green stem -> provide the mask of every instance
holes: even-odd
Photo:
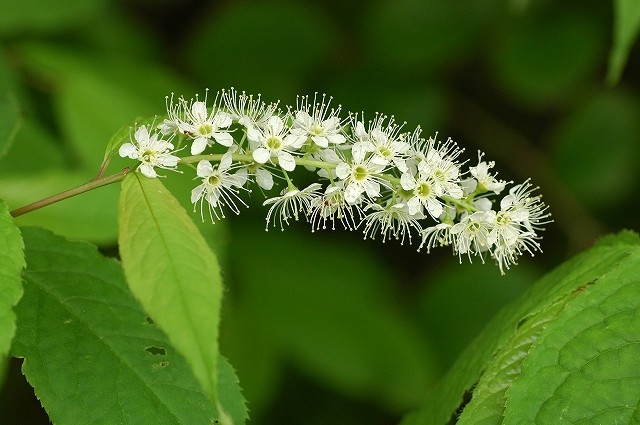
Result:
[[[10,213],[12,217],[17,217],[24,214],[63,200],[97,188],[121,181],[131,170],[130,168],[126,168],[118,173],[105,177],[97,177],[84,184],[74,188],[22,207],[14,210]]]
[[[185,157],[180,159],[178,163],[185,164],[189,164],[205,160],[217,162],[221,160],[224,154],[210,154],[208,155],[198,155]],[[338,164],[329,163],[322,161],[311,160],[303,158],[295,158],[296,164],[302,166],[308,166],[327,169],[335,169]],[[250,154],[233,154],[232,157],[233,162],[252,163],[256,162]],[[272,158],[273,164],[278,164],[277,158]]]

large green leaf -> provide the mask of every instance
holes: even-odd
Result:
[[[186,212],[158,179],[149,179],[133,172],[123,180],[119,208],[119,237],[120,251],[127,280],[132,291],[153,319],[168,335],[172,343],[187,359],[196,377],[211,400],[217,401],[216,384],[218,353],[218,330],[222,285],[217,259]]]
[[[607,77],[607,84],[612,85],[617,84],[621,76],[630,51],[640,32],[640,3],[636,0],[614,0],[613,45],[610,52]]]
[[[25,264],[23,248],[23,241],[20,232],[13,222],[13,220],[8,211],[7,205],[2,201],[0,201],[0,359],[8,353],[15,330],[15,316],[13,308],[19,300],[22,295],[22,286],[21,271]]]
[[[95,247],[85,242],[70,242],[41,229],[23,227],[28,267],[24,273],[25,293],[17,308],[18,328],[12,355],[24,358],[23,371],[54,423],[59,425],[92,424],[211,424],[216,418],[215,407],[207,398],[185,361],[170,344],[169,340],[150,320],[135,300],[126,285],[121,267],[116,261],[102,257]]]
[[[471,401],[465,408],[457,423],[458,425],[473,424],[501,424],[506,397],[506,392],[513,380],[521,371],[521,365],[533,343],[537,340],[547,324],[556,317],[573,295],[570,295],[555,303],[546,309],[528,318],[519,326],[517,331],[498,351],[480,379],[473,391],[473,397]]]
[[[455,417],[457,412],[465,407],[464,398],[474,394],[473,388],[482,378],[486,370],[496,367],[500,370],[500,365],[493,365],[494,361],[501,361],[500,353],[510,351],[509,345],[518,340],[518,330],[526,331],[527,322],[535,324],[539,317],[546,317],[543,312],[564,299],[568,299],[575,293],[572,303],[578,300],[599,284],[599,279],[626,261],[635,261],[640,245],[637,235],[629,233],[623,233],[613,238],[607,238],[593,248],[579,255],[560,266],[543,278],[517,301],[505,308],[490,321],[483,331],[468,347],[428,397],[422,409],[405,417],[403,425],[418,425],[445,424]],[[544,330],[536,336],[542,340]],[[494,395],[499,396],[497,390]],[[536,317],[541,312],[542,316]]]
[[[587,287],[551,322],[529,352],[522,366],[522,372],[507,391],[507,400],[504,416],[504,424],[543,423],[567,424],[590,423],[612,424],[621,423],[627,424],[640,423],[640,249],[636,246],[632,254],[596,280],[594,284]]]

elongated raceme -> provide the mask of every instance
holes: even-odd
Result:
[[[540,232],[550,220],[548,209],[529,181],[511,186],[504,197],[499,197],[511,183],[498,179],[494,162],[484,160],[483,152],[478,152],[478,162],[472,165],[460,160],[463,150],[453,140],[439,141],[436,136],[423,139],[420,127],[408,132],[394,118],[379,114],[368,120],[361,114],[348,113],[341,117],[342,106],[331,107],[332,98],[325,96],[299,97],[295,107],[279,108],[279,102],[266,104],[261,98],[231,89],[217,93],[211,106],[207,105],[208,91],[203,100],[167,97],[167,118],[155,128],[140,127],[132,140],[120,149],[120,154],[141,161],[139,168],[149,178],[157,177],[154,167],[175,170],[178,164],[195,164],[200,184],[193,189],[191,200],[202,219],[214,222],[225,217],[225,210],[240,214],[239,205],[247,207],[241,196],[249,193],[254,183],[267,192],[278,186],[273,182],[284,182],[285,188],[263,202],[269,206],[266,228],[278,223],[282,230],[291,221],[304,217],[314,229],[334,228],[337,221],[350,230],[362,228],[366,239],[382,236],[383,241],[392,238],[413,243],[412,235],[418,235],[421,242],[418,249],[428,251],[439,246],[448,246],[461,258],[493,258],[503,274],[525,251],[532,255],[540,249]],[[290,173],[301,167],[314,174],[317,181],[305,188],[297,188]],[[187,146],[192,156],[174,156]]]

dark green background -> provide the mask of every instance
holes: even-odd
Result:
[[[502,0],[462,1],[439,0],[315,1],[138,1],[77,0],[62,2],[38,0],[2,1],[0,18],[0,95],[17,99],[23,123],[7,156],[0,160],[0,195],[13,209],[94,177],[111,134],[134,120],[163,113],[165,96],[173,92],[190,97],[207,87],[214,91],[231,86],[294,106],[296,94],[326,93],[349,111],[393,115],[410,130],[420,124],[426,136],[453,137],[463,148],[472,165],[480,148],[494,161],[502,178],[519,182],[531,177],[556,220],[544,232],[543,253],[526,259],[502,277],[493,264],[461,265],[447,248],[427,255],[393,242],[362,241],[358,232],[328,231],[313,233],[301,222],[283,232],[263,232],[265,212],[259,190],[253,193],[249,209],[221,224],[200,226],[218,250],[227,287],[222,326],[222,351],[237,369],[255,424],[391,424],[417,405],[436,380],[495,311],[524,290],[545,271],[592,244],[599,235],[624,228],[638,229],[640,136],[640,52],[635,45],[620,83],[613,88],[604,85],[614,17],[611,2]],[[110,187],[21,218],[18,223],[46,226],[69,237],[92,240],[109,255],[116,255],[116,187]],[[42,416],[14,360],[0,396],[0,423],[35,424]],[[192,176],[171,176],[165,181],[187,208]],[[116,171],[127,163],[118,159],[110,170]]]

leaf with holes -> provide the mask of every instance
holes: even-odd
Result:
[[[83,242],[70,242],[41,229],[23,228],[28,266],[24,273],[25,293],[17,308],[18,324],[12,355],[24,358],[23,371],[54,424],[70,424],[211,424],[216,420],[216,409],[203,392],[185,360],[171,345],[168,339],[147,317],[128,289],[120,266],[116,261],[102,257],[93,245]]]

